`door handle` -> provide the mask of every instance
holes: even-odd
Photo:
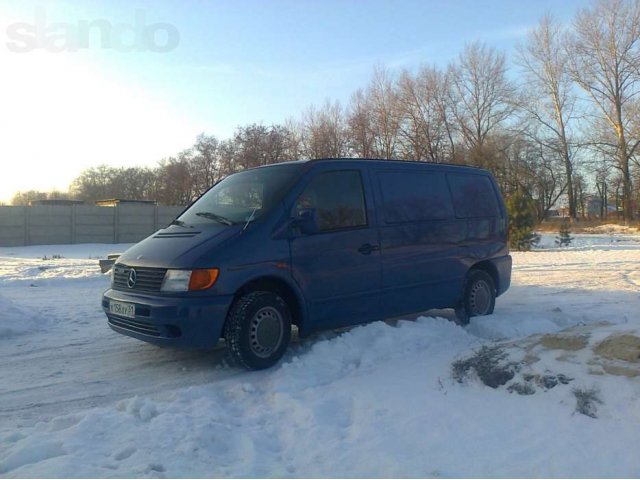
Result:
[[[358,248],[358,252],[365,255],[369,255],[370,254],[374,251],[379,251],[381,246],[377,245],[373,245],[369,243],[365,243]]]

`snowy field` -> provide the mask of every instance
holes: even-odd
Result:
[[[465,329],[454,324],[448,311],[428,312],[416,318],[378,323],[295,341],[281,364],[267,371],[249,373],[229,365],[222,346],[210,351],[177,351],[161,349],[112,332],[100,307],[100,295],[108,287],[109,277],[100,273],[96,258],[125,249],[127,245],[91,245],[0,248],[0,477],[623,477],[640,477],[640,345],[634,342],[640,335],[640,235],[611,233],[577,235],[572,247],[554,248],[552,236],[544,236],[537,252],[514,253],[513,287],[498,300],[494,316],[474,319]],[[486,363],[498,373],[483,381]],[[507,372],[499,385],[486,385]]]

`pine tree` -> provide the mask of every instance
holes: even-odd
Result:
[[[555,243],[557,246],[561,247],[570,245],[573,239],[570,234],[571,234],[570,227],[568,220],[564,219],[560,227],[558,236],[556,236]]]
[[[534,229],[537,224],[537,211],[535,203],[532,198],[520,189],[508,198],[506,204],[509,217],[509,236],[510,246],[515,249],[523,251],[527,251],[537,244],[540,238],[535,232]]]

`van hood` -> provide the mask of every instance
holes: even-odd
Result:
[[[240,234],[243,226],[235,225],[230,226],[211,223],[212,224],[186,225],[188,226],[173,225],[158,231],[135,245],[118,258],[117,262],[133,266],[163,268],[194,268],[193,263],[206,252],[220,245],[229,239]]]

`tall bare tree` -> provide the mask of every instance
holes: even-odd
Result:
[[[194,189],[193,175],[190,160],[192,151],[189,149],[181,152],[175,157],[170,157],[159,162],[157,174],[159,183],[158,196],[157,200],[161,203],[171,205],[187,205],[198,196]]]
[[[352,94],[349,106],[347,112],[347,130],[350,152],[354,155],[361,158],[369,158],[373,156],[374,133],[372,124],[373,122],[371,113],[369,107],[369,101],[366,94],[362,89],[358,89]]]
[[[202,133],[196,139],[191,160],[192,167],[195,193],[199,195],[203,193],[211,186],[221,179],[224,174],[219,159],[219,141],[215,136]]]
[[[621,171],[623,185],[622,192],[624,220],[628,221],[634,219],[634,208],[632,195],[632,178],[630,170],[630,162],[640,144],[638,116],[638,95],[640,91],[640,2],[633,0],[599,0],[590,8],[580,10],[575,19],[573,36],[570,47],[572,77],[588,95],[599,117],[608,126],[610,134],[597,140],[600,145],[610,148],[612,155],[616,160],[615,165]]]
[[[517,47],[518,54],[517,60],[524,73],[526,94],[521,106],[538,127],[534,130],[543,134],[535,139],[546,149],[554,152],[561,158],[564,166],[570,218],[576,218],[576,205],[572,180],[574,167],[575,150],[570,141],[570,126],[574,119],[576,97],[572,89],[573,84],[569,71],[569,56],[565,47],[566,37],[561,26],[552,16],[547,14],[540,21],[537,27],[531,30],[525,43]]]
[[[399,112],[401,119],[400,128],[401,134],[406,144],[404,156],[412,159],[439,162],[445,161],[452,155],[453,145],[447,100],[449,96],[446,91],[448,87],[446,75],[435,67],[426,66],[421,68],[415,77],[407,71],[402,72],[399,79],[397,96]]]
[[[371,116],[371,124],[374,135],[373,150],[374,155],[380,158],[390,159],[398,157],[398,144],[400,129],[400,118],[396,91],[392,73],[385,66],[379,65],[374,68],[373,75],[367,92],[368,106]]]
[[[309,158],[337,158],[346,156],[348,140],[345,115],[342,106],[337,102],[330,102],[328,99],[321,108],[317,109],[313,106],[308,108],[303,117],[303,124],[304,128],[303,141],[306,153]]]
[[[481,151],[489,136],[514,113],[515,105],[516,88],[506,75],[507,69],[505,55],[481,42],[474,42],[466,46],[457,63],[451,65],[449,69],[453,88],[451,89],[453,113],[467,150],[479,152],[481,157]],[[486,162],[482,161],[481,166],[491,166]]]

